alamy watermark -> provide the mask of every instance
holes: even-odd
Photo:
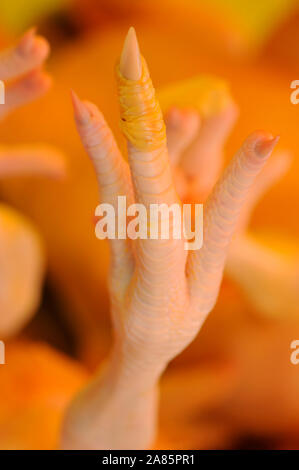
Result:
[[[292,104],[297,105],[299,102],[299,80],[293,80],[290,85],[290,88],[295,90],[291,93],[290,97],[290,100]]]
[[[0,365],[4,365],[5,363],[5,345],[3,341],[0,341]]]
[[[299,340],[293,340],[290,345],[291,349],[293,350],[290,357],[290,360],[293,365],[298,365],[299,363]]]
[[[117,201],[117,209],[111,204],[107,203],[103,203],[97,206],[95,215],[100,218],[96,225],[95,232],[98,239],[124,239],[129,238],[133,240],[140,239],[164,240],[173,239],[184,239],[184,246],[185,250],[197,250],[202,247],[203,239],[203,204],[185,204],[173,203],[172,205],[151,203],[148,209],[145,205],[138,203],[127,206],[126,196],[118,196]]]
[[[0,104],[5,104],[5,87],[4,82],[0,80]]]

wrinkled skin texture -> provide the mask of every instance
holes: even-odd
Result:
[[[259,234],[246,232],[253,210],[258,202],[268,190],[284,177],[290,166],[291,156],[287,151],[277,151],[257,178],[248,196],[239,218],[237,233],[231,244],[225,268],[226,273],[242,290],[250,304],[251,317],[248,311],[249,307],[240,300],[237,308],[231,298],[221,303],[217,310],[218,324],[209,323],[210,335],[212,331],[221,354],[219,360],[223,360],[223,351],[227,354],[235,371],[236,378],[228,397],[222,404],[220,399],[215,405],[224,419],[217,424],[226,428],[226,439],[235,434],[236,440],[241,434],[272,436],[286,433],[288,437],[298,425],[298,404],[295,398],[298,388],[297,374],[289,359],[290,347],[298,316],[298,252],[298,243],[274,234]],[[180,186],[190,191],[183,194],[186,199],[198,201],[204,200],[206,194],[201,185],[199,169],[205,154],[193,152],[196,133],[188,141],[188,151],[183,150],[173,165],[174,176],[179,173],[185,184]],[[185,130],[195,118],[199,123],[199,117],[187,110],[171,110],[166,118],[169,139],[174,152],[179,147],[188,134]],[[209,163],[210,173],[216,167],[221,167],[222,163],[221,144]],[[218,136],[221,128],[229,129],[228,124],[232,115],[230,111],[226,111],[218,120]],[[189,186],[190,178],[185,169],[184,162],[190,154],[193,159],[192,166],[194,183]],[[286,382],[278,386],[274,385],[278,367]],[[211,354],[211,347],[203,339],[202,351],[206,348],[207,355]],[[193,374],[200,373],[200,366],[194,366]],[[200,406],[196,405],[196,399],[190,408],[201,410]],[[274,413],[274,407],[278,401],[281,407]],[[197,138],[200,142],[200,128],[197,127]],[[216,331],[222,332],[215,337]],[[194,186],[198,189],[192,192]]]
[[[181,393],[185,393],[186,388],[185,387],[183,384],[179,389],[178,387],[178,394]],[[33,439],[32,443],[28,446],[33,448],[37,446],[37,443],[36,445],[37,440],[35,439]],[[200,445],[200,446],[204,447],[202,439],[200,439],[200,442],[196,441],[196,445]],[[22,448],[24,444],[23,443],[21,435],[20,436],[20,448]],[[204,430],[202,438],[203,437],[207,435],[207,434],[206,430]],[[168,397],[170,395],[171,397],[171,391],[170,389]],[[168,400],[166,397],[166,400],[165,405],[168,401]],[[194,371],[192,371],[192,373],[197,373]],[[184,384],[184,379],[182,381]],[[240,412],[242,415],[242,410]],[[215,440],[213,441],[212,439],[212,442],[215,442]],[[223,446],[223,442],[221,440],[222,444]],[[209,170],[209,167],[206,169]],[[217,425],[218,430],[219,432],[219,429]],[[198,179],[198,183],[200,182]],[[38,350],[37,353],[38,354],[39,354]],[[189,444],[190,446],[190,442],[189,440]],[[50,444],[46,444],[46,446],[48,445]],[[221,436],[221,431],[220,434]],[[186,438],[187,440],[187,435]],[[43,446],[38,446],[41,447]]]
[[[200,346],[199,341],[176,364],[194,364],[189,372],[174,373],[170,379],[176,382],[178,396],[188,389],[189,376],[202,376],[202,357],[218,355],[218,363],[226,359],[234,371],[234,378],[228,375],[218,386],[219,397],[207,407],[213,417],[211,421],[199,418],[203,410],[209,415],[207,408],[200,403],[200,393],[188,402],[187,409],[179,420],[183,429],[175,438],[170,426],[164,425],[168,431],[164,435],[172,436],[177,440],[176,449],[183,445],[187,448],[210,448],[208,436],[212,436],[212,448],[235,447],[242,434],[272,436],[285,433],[289,435],[297,425],[297,400],[293,398],[298,388],[296,369],[289,363],[289,349],[292,336],[286,332],[294,330],[298,313],[298,244],[274,234],[248,234],[247,229],[254,208],[267,191],[284,177],[290,166],[291,156],[287,151],[277,151],[262,170],[249,193],[240,215],[236,234],[231,244],[225,268],[226,274],[236,283],[235,287],[227,283],[222,291],[222,300],[213,315],[214,321],[209,321]],[[203,152],[201,130],[203,126],[198,115],[190,110],[172,109],[166,116],[168,142],[174,177],[181,184],[176,186],[184,199],[199,202],[205,200],[207,193],[206,184],[200,184],[204,161],[207,169],[216,180],[217,169],[223,165],[223,145],[236,115],[235,109],[227,110],[210,123],[206,120],[204,127],[213,129],[214,139],[207,140],[207,148]],[[281,387],[274,386],[275,371],[279,364],[288,384],[287,388],[293,392],[284,394]],[[163,403],[162,415],[173,412],[168,397]],[[250,303],[250,307],[245,305],[236,286],[240,286]],[[186,172],[187,163],[191,156],[192,172]],[[273,402],[280,402],[280,410],[275,413]],[[213,373],[216,380],[217,373],[211,371],[211,389]],[[186,383],[180,386],[180,374]],[[211,345],[211,336],[216,340]],[[227,382],[231,384],[227,393]],[[234,297],[228,292],[233,289]],[[198,417],[192,420],[193,413]],[[196,432],[191,429],[196,426]],[[212,186],[214,181],[210,178]]]
[[[157,389],[158,380],[168,363],[194,339],[206,317],[216,302],[229,243],[236,225],[245,197],[255,178],[265,163],[277,141],[269,134],[260,131],[253,134],[247,139],[230,164],[207,201],[204,213],[204,241],[201,250],[187,252],[184,248],[184,240],[110,240],[111,256],[109,283],[111,298],[111,310],[115,336],[112,353],[104,369],[74,401],[67,415],[63,431],[62,445],[67,448],[123,449],[130,448],[144,448],[152,444],[155,432]],[[147,209],[151,203],[164,203],[170,205],[179,201],[173,182],[166,139],[154,150],[140,150],[128,141],[129,164],[122,158],[113,136],[102,115],[93,104],[80,101],[77,96],[73,95],[77,126],[83,143],[95,166],[102,202],[109,203],[117,208],[117,196],[126,195],[129,204],[133,201],[144,204]],[[144,104],[140,109],[144,116],[149,111]]]
[[[245,363],[241,364],[240,366],[241,370],[244,370],[244,384],[246,384],[246,387],[244,387],[244,391],[246,395],[250,394],[250,389],[251,391],[253,386],[254,387],[256,383],[257,383],[261,381],[257,379],[256,370],[260,370],[261,366],[260,361],[258,356],[256,359],[256,367],[252,367],[252,364],[251,357],[249,357],[248,362],[246,367]],[[283,121],[289,125],[290,121],[295,123],[295,119],[287,119],[286,114],[287,113],[281,113],[281,108],[283,108],[283,105],[284,101],[280,99],[279,104],[279,106],[277,106],[277,110],[280,110],[276,112],[279,114],[279,125],[275,123],[275,124],[274,127],[281,128],[281,125],[283,125]],[[255,108],[255,102],[254,104],[252,100],[252,108],[248,112],[250,115],[249,121],[250,121],[252,125],[256,119]],[[238,418],[238,422],[243,420],[242,419],[243,414],[245,407],[247,412],[249,415],[250,413],[251,407],[246,405],[247,406],[242,408],[242,406],[238,411],[239,413]],[[252,72],[252,70],[251,69],[248,73],[248,69],[245,69],[244,74],[242,77],[237,77],[236,82],[238,81],[239,83],[243,84],[244,82],[246,83],[246,78],[245,80],[244,75],[250,76]],[[97,93],[97,90],[100,90],[102,87],[99,86],[98,82],[99,76],[95,76],[94,81],[95,81],[94,88],[94,93]],[[234,331],[233,326],[236,322],[238,319],[234,318],[231,322],[229,318],[225,320],[227,324],[228,322],[228,326],[230,329],[232,325],[232,331]],[[255,415],[253,418],[252,414],[249,418],[250,420],[255,419],[255,421],[252,425],[252,429],[258,428],[260,424],[257,420]],[[155,77],[156,76],[160,77],[159,76],[159,67],[162,71],[162,63],[160,60],[160,64],[156,65]],[[72,137],[64,136],[66,135],[61,136],[61,142],[62,142],[67,139],[72,140],[73,140],[73,135],[70,131],[69,134]],[[248,370],[252,371],[254,369],[253,373],[250,375],[251,379],[251,383],[252,387],[248,387]],[[49,218],[51,211],[45,210],[42,206],[40,210],[43,214],[47,214],[47,218]],[[78,56],[77,49],[71,57],[72,64],[76,61],[76,57]],[[259,100],[262,101],[262,107],[266,105],[263,101],[263,97],[265,96],[267,97],[267,93],[263,92],[260,97],[259,95]],[[269,381],[269,395],[271,390],[277,389],[277,385],[274,381],[272,388]],[[273,122],[271,121],[272,117],[272,113],[270,113],[267,118],[269,122],[268,123],[267,125],[273,125]],[[28,205],[32,204],[32,201],[31,201],[29,196],[28,196],[26,191],[24,191],[22,195],[23,199],[26,195],[29,199]],[[295,139],[296,133],[292,127],[289,132],[289,134],[294,137],[294,141]],[[247,330],[247,326],[239,319],[241,325],[240,326],[241,329]],[[217,324],[215,329],[212,328],[211,335],[213,338],[216,329],[217,330],[222,329],[217,326]],[[273,359],[273,352],[271,352],[271,347],[269,346],[269,360]],[[284,194],[285,200],[288,196],[289,200],[291,197],[289,193],[290,191],[289,189],[289,192],[285,191]],[[66,116],[68,111],[68,109],[65,110],[65,115],[61,118],[61,122],[66,120]],[[292,188],[292,185],[289,181],[284,190],[288,190],[289,187]],[[261,369],[260,374],[260,378],[262,381],[265,375]],[[61,252],[59,258],[60,260],[62,257],[63,253],[67,252],[66,251],[64,246],[64,248]],[[255,336],[255,331],[252,331],[252,341],[255,341],[256,335]],[[49,131],[49,139],[51,132],[53,135],[53,129],[50,129],[49,123],[47,121],[47,124],[50,130]],[[180,389],[182,394],[186,393],[185,392],[185,388],[182,384],[182,386]],[[81,286],[82,280],[80,276],[79,276],[76,278]],[[57,224],[52,221],[53,220],[50,221],[49,219],[49,225],[55,226]],[[45,128],[46,127],[42,121],[41,123],[37,123],[41,127]],[[64,259],[61,263],[64,269],[66,269],[65,266],[66,264]],[[102,95],[99,99],[99,102],[103,103],[104,98]],[[92,59],[89,59],[90,63],[94,64],[95,61],[93,56]],[[290,331],[294,331],[294,325],[290,325]],[[259,401],[260,405],[262,402],[261,411],[263,411],[263,400]],[[265,362],[265,368],[268,368],[268,363],[266,359]],[[192,63],[197,63],[198,61],[198,57],[195,61],[194,57]],[[269,344],[270,346],[273,342],[273,339],[269,339]],[[91,49],[89,44],[88,42],[87,48],[88,52]],[[295,113],[298,112],[294,109],[293,108],[294,114],[292,117],[296,118],[295,117]],[[261,413],[257,413],[262,420],[262,418],[263,414]],[[105,42],[105,49],[106,47],[106,43],[109,42],[108,43],[112,42],[113,44],[113,41],[103,41]],[[66,201],[66,194],[64,194],[62,199]],[[280,334],[281,333],[277,332],[277,338],[281,339],[280,338]],[[240,347],[243,347],[244,343],[242,344],[241,345],[242,341],[240,338]],[[63,74],[65,74],[65,69],[61,75],[61,82],[62,80]],[[25,129],[25,132],[29,133],[31,129]],[[70,77],[69,78],[73,77],[74,73],[72,70]],[[96,45],[96,49],[98,52],[98,39]],[[61,100],[61,96],[58,96],[57,101]],[[82,66],[81,63],[81,59],[82,55],[81,53],[80,60],[80,67]],[[67,240],[69,244],[69,242],[70,238],[68,234]],[[275,410],[270,406],[270,412]],[[281,407],[278,411],[277,409],[278,414],[281,413]],[[240,309],[244,309],[243,305],[240,305]],[[239,354],[238,349],[237,347],[236,350],[236,354]],[[32,133],[36,133],[36,130],[31,130]],[[235,82],[234,87],[234,88],[238,87],[236,83]],[[66,276],[62,276],[60,277],[64,280]],[[268,96],[268,106],[270,102],[269,97]],[[244,418],[245,422],[248,418],[247,416]],[[245,128],[244,124],[243,127],[242,131],[245,131],[244,126]],[[73,161],[73,155],[71,152],[71,157]],[[99,290],[99,286],[97,284],[97,291]],[[177,59],[177,52],[175,52],[176,56],[176,61]],[[178,69],[183,69],[183,68],[182,64],[180,68]],[[75,185],[73,186],[76,188],[76,192],[77,190],[77,186]],[[275,373],[275,376],[280,375],[280,374]],[[82,83],[80,83],[81,88],[83,87]],[[250,88],[250,84],[247,83],[247,87],[248,85]],[[68,187],[66,191],[70,191]],[[88,345],[90,342],[88,337],[88,339]],[[261,340],[261,344],[263,344],[262,338]],[[295,222],[290,222],[294,225]],[[100,258],[102,259],[103,255],[103,253]],[[92,258],[92,255],[87,258]],[[85,54],[87,57],[86,51],[85,49]],[[246,103],[246,107],[248,105],[247,101]],[[77,212],[77,205],[76,207],[76,214]],[[289,398],[289,391],[287,394]],[[292,416],[293,412],[289,414]],[[21,123],[17,121],[18,125],[19,124]],[[51,97],[51,100],[53,100],[53,97]],[[47,227],[47,228],[49,232],[49,227]],[[277,428],[279,428],[279,425],[277,425]],[[273,203],[272,199],[270,202]],[[220,321],[220,326],[221,324],[221,319]],[[214,348],[214,343],[212,347]],[[108,110],[108,104],[106,107],[107,107]],[[240,135],[240,132],[237,134]],[[289,135],[288,134],[288,138],[289,140]],[[74,194],[71,196],[74,197]],[[251,348],[248,345],[249,349]],[[244,424],[244,423],[241,423],[241,425]],[[107,54],[109,54],[109,50]],[[194,73],[193,68],[192,71]],[[267,98],[265,99],[267,102]],[[80,169],[81,171],[81,167],[80,165]],[[81,226],[82,224],[80,220]],[[73,224],[72,222],[72,226],[73,228]],[[90,297],[92,296],[88,296],[86,297]],[[294,379],[294,383],[295,385],[295,381]],[[89,244],[92,245],[90,242]],[[84,254],[83,252],[82,257]],[[229,334],[228,337],[230,338]],[[288,388],[289,390],[289,387],[285,387]],[[79,74],[76,75],[79,76]],[[62,91],[65,92],[65,90]],[[21,128],[21,126],[18,127]],[[65,62],[65,57],[64,60]],[[108,102],[108,97],[107,100]],[[244,103],[243,104],[245,107]],[[286,134],[286,129],[285,132]],[[82,192],[83,194],[83,189]],[[28,206],[27,209],[28,211]],[[249,367],[250,364],[250,369]],[[293,370],[294,372],[294,367]],[[271,376],[270,379],[271,381]],[[294,389],[295,391],[295,386]],[[275,118],[274,121],[275,122]]]
[[[268,190],[284,177],[290,166],[291,157],[287,151],[277,151],[257,178],[249,194],[240,216],[237,233],[230,247],[225,269],[226,273],[242,290],[250,304],[246,306],[239,294],[234,294],[234,302],[231,297],[224,300],[229,291],[227,284],[222,293],[222,302],[217,308],[213,317],[219,320],[210,322],[204,332],[209,331],[208,339],[214,336],[220,363],[226,357],[235,370],[235,379],[226,398],[225,394],[211,405],[212,411],[216,406],[218,418],[216,429],[226,429],[223,442],[231,440],[230,446],[234,447],[243,434],[272,439],[276,439],[280,446],[281,435],[289,437],[298,425],[298,403],[295,397],[298,389],[298,375],[295,367],[290,362],[290,345],[296,329],[298,313],[298,243],[278,234],[246,233],[253,210],[258,202]],[[187,110],[172,110],[166,118],[169,138],[173,149],[179,148],[186,135],[186,124],[197,118]],[[193,374],[201,374],[201,356],[216,354],[215,349],[203,335],[201,345],[197,344],[182,360],[182,364],[194,362]],[[204,200],[205,194],[200,183],[200,174],[197,170],[204,155],[193,153],[193,177],[196,181],[197,193],[185,193],[184,197],[197,201]],[[184,161],[188,152],[183,151],[173,166],[174,174],[181,173],[186,182],[184,187],[188,189],[188,176],[184,170]],[[202,407],[195,398],[188,411],[200,414]],[[222,154],[213,153],[217,161],[209,160],[209,167],[221,166]],[[186,433],[192,443],[192,432],[187,430],[192,424],[185,418],[180,421],[185,425]],[[224,127],[230,114],[224,113],[217,125]],[[285,382],[276,384],[278,368],[280,377],[284,377]],[[219,391],[226,389],[224,380]],[[280,403],[280,407],[274,411],[275,403]],[[188,142],[189,155],[193,145]],[[198,418],[199,429],[204,425]],[[217,434],[214,443],[217,448]],[[200,139],[200,127],[197,135]],[[205,442],[204,436],[199,442]],[[185,374],[186,382],[189,377]]]
[[[236,283],[240,285],[250,301],[261,315],[274,318],[287,315],[295,317],[298,313],[299,298],[298,291],[299,247],[287,240],[283,240],[276,246],[274,235],[269,239],[262,240],[247,233],[248,227],[253,210],[263,195],[283,177],[289,169],[291,161],[291,155],[286,151],[278,151],[268,163],[256,180],[241,211],[234,240],[230,248],[226,266],[226,272]],[[166,117],[168,141],[168,146],[177,190],[183,201],[204,202],[216,181],[220,170],[223,164],[223,146],[235,120],[237,114],[235,105],[231,105],[222,113],[201,123],[199,115],[195,111],[174,109],[170,110]],[[207,176],[203,182],[201,176],[205,170]]]
[[[270,67],[264,56],[256,63],[234,64],[231,57],[224,61],[217,54],[210,51],[197,27],[192,30],[183,10],[174,23],[167,22],[158,15],[152,20],[158,23],[153,35],[152,22],[131,15],[127,17],[123,28],[116,24],[107,25],[93,37],[89,36],[60,50],[49,65],[56,78],[54,91],[28,109],[15,113],[2,129],[2,140],[17,135],[20,141],[27,139],[51,142],[67,151],[70,176],[65,185],[55,184],[55,198],[53,197],[52,184],[36,180],[30,192],[22,180],[5,184],[2,191],[5,197],[21,210],[29,214],[36,220],[47,244],[51,281],[66,303],[65,316],[76,337],[80,358],[94,369],[110,348],[110,328],[108,324],[108,296],[106,286],[108,258],[107,244],[98,242],[94,235],[92,217],[98,200],[95,178],[90,165],[75,133],[68,95],[70,86],[79,91],[80,95],[90,97],[99,104],[121,148],[125,152],[124,140],[120,135],[116,103],[114,98],[115,88],[111,74],[101,72],[113,70],[127,24],[135,24],[142,33],[142,45],[150,62],[150,68],[156,86],[163,87],[170,82],[184,80],[202,72],[210,72],[222,77],[226,77],[241,110],[240,118],[226,145],[225,154],[229,158],[239,146],[241,139],[252,129],[264,127],[282,135],[282,144],[296,154],[297,145],[296,130],[298,114],[296,106],[290,106],[285,85],[296,71],[280,66],[280,74],[273,76],[274,57]],[[254,214],[252,227],[259,230],[267,226],[298,235],[298,221],[285,210],[289,201],[293,200],[294,212],[298,210],[296,174],[298,161],[295,157],[292,172],[265,197]],[[31,123],[26,121],[27,111],[33,119],[37,111],[40,118],[33,129]],[[33,190],[40,195],[38,202],[32,196]],[[223,42],[218,40],[217,47],[222,50]],[[57,229],[58,224],[61,228],[58,244]],[[261,112],[256,112],[257,102]],[[251,76],[256,76],[256,81],[252,81]],[[61,111],[57,115],[57,106]],[[173,49],[168,46],[173,43]]]

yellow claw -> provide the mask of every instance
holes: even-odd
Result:
[[[116,68],[121,118],[120,123],[123,132],[127,139],[136,149],[144,151],[151,151],[161,147],[164,143],[166,146],[166,130],[161,110],[149,73],[146,63],[141,55],[142,71],[140,79],[136,80],[131,80],[124,77],[120,70],[120,66]]]

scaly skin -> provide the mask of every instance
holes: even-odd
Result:
[[[45,256],[42,241],[31,223],[8,207],[2,204],[0,208],[0,338],[4,339],[14,335],[22,328],[35,312],[39,304],[45,268]],[[31,29],[22,37],[16,45],[5,51],[0,52],[0,80],[5,81],[5,104],[0,104],[0,119],[4,118],[15,109],[28,102],[34,100],[46,92],[52,82],[42,68],[49,52],[49,46],[45,38],[35,36],[35,30]],[[65,172],[63,155],[59,151],[46,145],[35,145],[0,146],[0,180],[10,176],[31,175],[42,175],[55,178],[63,176]]]
[[[207,201],[204,212],[204,243],[200,251],[184,251],[184,240],[110,240],[111,254],[111,265],[109,283],[111,298],[111,310],[115,336],[112,352],[104,367],[89,385],[73,400],[65,419],[62,435],[62,447],[67,448],[106,449],[142,449],[151,445],[155,436],[157,403],[157,389],[159,378],[169,362],[193,340],[216,301],[227,251],[245,197],[255,178],[266,162],[278,140],[266,132],[256,132],[247,139],[230,164]],[[102,115],[95,106],[87,102],[81,102],[77,96],[73,95],[77,127],[83,143],[94,165],[100,189],[101,201],[116,205],[117,195],[126,195],[129,200],[148,205],[153,202],[171,204],[179,200],[173,183],[166,142],[166,137],[156,150],[141,150],[128,142],[129,165],[124,161],[118,149],[113,136]],[[142,102],[136,111],[136,117],[151,119],[150,111]],[[157,127],[157,122],[148,122],[148,130]]]
[[[228,351],[235,368],[236,378],[230,393],[230,398],[223,403],[214,404],[227,425],[232,427],[237,434],[267,436],[272,440],[276,435],[278,441],[284,433],[291,435],[298,426],[296,419],[298,415],[298,382],[294,366],[289,361],[289,345],[297,328],[298,308],[298,269],[299,265],[298,242],[270,232],[266,238],[264,234],[248,233],[248,227],[251,215],[256,205],[268,190],[284,176],[290,167],[291,155],[285,151],[277,151],[267,163],[252,187],[241,212],[236,233],[230,247],[224,271],[243,291],[254,308],[249,311],[261,317],[261,321],[248,314],[248,308],[241,309],[237,315],[228,304],[225,316],[225,329],[217,339],[218,351]],[[172,152],[181,149],[173,166],[174,175],[180,173],[181,187],[185,188],[184,198],[198,202],[205,199],[206,195],[198,169],[210,153],[208,148],[206,154],[193,152],[193,184],[190,188],[190,177],[183,171],[186,147],[192,150],[192,143],[196,136],[200,141],[201,135],[200,125],[188,141],[188,133],[195,118],[200,118],[189,110],[171,109],[166,118],[168,139]],[[212,173],[223,163],[220,150],[207,165],[207,169]],[[209,330],[222,331],[221,316],[218,307],[217,320]],[[201,370],[195,366],[192,374],[201,374]],[[218,125],[228,127],[220,118]],[[225,438],[229,439],[230,432],[227,428]],[[206,353],[208,357],[213,348],[212,343],[210,349]],[[277,402],[281,403],[279,409],[275,406]],[[222,120],[228,119],[224,112]],[[217,146],[217,137],[212,144]],[[278,378],[284,375],[284,382]],[[231,326],[234,333],[229,333]]]
[[[238,112],[237,106],[232,101],[222,112],[217,115],[202,120],[198,113],[194,110],[173,108],[168,111],[165,119],[166,123],[169,154],[175,180],[176,186],[182,200],[197,202],[204,202],[219,178],[223,165],[223,151],[226,140],[235,122]]]
[[[298,290],[297,286],[298,268],[298,253],[293,253],[293,257],[285,255],[279,251],[260,243],[256,238],[246,233],[252,212],[258,202],[267,191],[283,177],[289,168],[291,160],[290,154],[285,151],[280,151],[271,159],[257,178],[249,193],[240,215],[235,238],[230,248],[226,264],[226,273],[240,286],[253,304],[261,314],[270,318],[289,315],[296,315],[298,311]],[[173,171],[177,189],[183,200],[198,202],[204,201],[216,181],[218,172],[222,165],[222,151],[224,143],[237,115],[235,106],[233,104],[216,117],[210,118],[200,125],[200,117],[196,112],[189,110],[171,109],[166,117],[168,144]],[[201,176],[205,166],[208,170],[208,177],[204,179],[203,185]]]

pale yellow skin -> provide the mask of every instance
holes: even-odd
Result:
[[[287,151],[278,151],[268,163],[256,180],[249,193],[240,215],[234,240],[230,248],[225,267],[226,272],[242,289],[251,303],[262,316],[273,318],[291,316],[295,317],[298,313],[299,297],[298,290],[299,246],[295,244],[291,246],[290,241],[281,239],[279,246],[267,246],[270,240],[262,240],[253,235],[248,234],[247,230],[252,212],[256,205],[266,192],[282,178],[290,168],[291,156]],[[177,191],[183,201],[204,202],[216,182],[223,164],[223,146],[237,115],[236,105],[232,104],[217,116],[201,121],[198,113],[191,110],[171,109],[166,117],[168,144],[170,159]],[[272,233],[271,239],[275,238]]]
[[[66,446],[77,447],[105,448],[144,447],[151,441],[155,430],[156,404],[155,392],[159,376],[170,360],[183,349],[195,336],[209,308],[200,309],[200,297],[191,304],[189,284],[191,277],[179,276],[187,291],[186,296],[179,285],[174,296],[164,295],[163,289],[176,284],[175,272],[181,273],[183,262],[175,263],[176,268],[174,272],[160,256],[152,266],[153,275],[147,277],[140,267],[143,262],[144,253],[134,260],[114,243],[115,257],[120,257],[111,274],[111,290],[114,307],[113,312],[117,340],[106,370],[83,394],[82,403],[69,419],[75,421],[75,425],[64,441]],[[44,255],[38,234],[29,223],[9,208],[0,206],[0,259],[0,279],[4,279],[0,286],[0,320],[0,338],[15,335],[35,311],[39,303],[44,267]],[[205,200],[220,172],[222,149],[227,134],[233,123],[236,111],[233,105],[221,115],[201,124],[198,114],[183,111],[183,119],[176,117],[177,125],[171,124],[171,117],[166,119],[169,156],[176,190],[182,201],[192,199],[200,202]],[[49,85],[49,77],[37,69],[43,64],[48,52],[48,46],[42,38],[36,38],[33,29],[21,41],[21,51],[18,45],[0,55],[0,78],[7,80],[7,104],[0,106],[0,115],[4,117],[15,108],[37,97],[46,91]],[[41,174],[54,177],[63,175],[63,163],[60,153],[45,146],[18,146],[14,147],[0,146],[0,178],[21,174]],[[279,269],[282,265],[258,246],[254,249],[251,243],[244,236],[232,246],[228,260],[229,273],[246,286],[252,287],[247,278],[255,279],[259,266],[252,265],[253,254],[257,253],[260,266],[265,266],[264,259],[271,262],[270,276],[274,271],[287,274],[289,265],[285,265],[285,270]],[[284,171],[285,163],[276,161],[267,177],[256,183],[238,225],[238,230],[246,226],[253,203],[271,182]],[[98,160],[99,148],[92,151],[99,173],[100,188],[108,181],[104,163]],[[132,312],[132,290],[137,285],[144,291],[137,299],[137,305]],[[128,166],[124,165],[125,185],[133,192]],[[94,133],[94,138],[104,140],[104,135],[110,138],[108,129],[103,128]],[[86,419],[85,438],[76,430],[76,423]],[[145,154],[132,150],[131,158],[144,158]],[[142,333],[136,338],[136,323],[140,321]],[[93,124],[104,125],[102,117],[94,118]],[[284,292],[278,279],[279,289],[272,287],[271,292]],[[153,248],[149,245],[145,252],[152,256]],[[171,344],[164,339],[170,332],[172,336]],[[157,275],[156,266],[167,268]],[[210,281],[203,294],[214,286]],[[163,300],[158,307],[154,303],[160,301],[160,292]],[[88,105],[91,112],[97,114],[93,106]],[[262,285],[260,298],[264,296],[265,290]],[[109,168],[110,173],[112,179],[116,172]],[[90,414],[87,406],[91,394]],[[180,251],[175,246],[173,257]],[[245,263],[249,269],[239,269]],[[106,394],[111,392],[111,399],[107,400]],[[144,286],[149,293],[145,299]],[[28,55],[20,53],[24,47]],[[144,184],[137,182],[140,186],[144,192]],[[134,322],[128,331],[129,321]],[[183,258],[187,253],[181,253],[179,257]],[[141,303],[145,305],[144,310],[139,307]],[[111,197],[117,193],[112,189]],[[213,292],[211,301],[217,296]],[[251,292],[257,292],[254,285]],[[105,144],[102,149],[105,155]],[[98,415],[93,412],[99,410]]]
[[[31,223],[11,208],[1,204],[0,209],[0,339],[5,339],[14,335],[19,332],[37,310],[40,300],[45,268],[45,255],[42,242],[39,235]],[[5,103],[0,105],[0,119],[4,118],[15,109],[43,95],[49,88],[51,81],[47,74],[41,69],[49,53],[49,45],[44,38],[36,36],[35,30],[31,29],[13,46],[7,50],[0,52],[0,79],[5,85]],[[35,144],[31,145],[18,145],[10,146],[3,144],[0,148],[0,184],[2,179],[9,177],[23,175],[41,175],[57,178],[62,177],[65,171],[63,155],[59,151],[46,145]]]
[[[142,449],[152,445],[156,430],[157,392],[159,378],[171,360],[188,346],[198,333],[204,321],[216,302],[227,252],[245,197],[255,178],[266,162],[277,140],[269,134],[260,131],[253,134],[242,145],[208,199],[204,211],[204,243],[200,251],[184,251],[184,240],[110,240],[111,258],[109,285],[111,297],[111,311],[115,337],[111,354],[105,365],[90,384],[73,400],[65,419],[62,435],[62,447],[67,448],[102,449]],[[147,207],[151,202],[171,204],[180,201],[173,180],[166,139],[154,150],[140,150],[128,142],[129,165],[122,158],[113,136],[102,115],[93,104],[81,102],[74,94],[75,116],[79,134],[96,170],[102,202],[116,204],[118,195],[126,195],[129,202],[141,202]],[[144,106],[139,110],[147,117],[148,110]],[[138,51],[136,45],[131,50]],[[137,61],[135,71],[140,66]]]
[[[41,69],[49,53],[49,45],[45,39],[36,35],[33,27],[19,40],[17,44],[6,50],[0,52],[0,80],[5,81],[5,104],[0,106],[0,118],[3,118],[15,109],[37,98],[46,92],[49,88],[51,81],[49,76]]]

